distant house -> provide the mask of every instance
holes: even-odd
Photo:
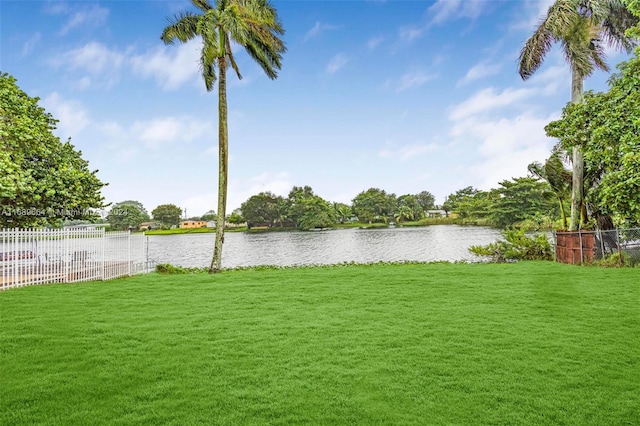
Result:
[[[180,224],[180,228],[184,229],[187,228],[200,228],[208,226],[206,221],[196,221],[188,220],[186,221],[182,221]]]
[[[447,212],[444,210],[427,210],[425,213],[428,218],[436,218],[447,217]]]
[[[152,230],[161,228],[161,224],[158,222],[142,222],[139,226],[139,230],[142,231]]]
[[[206,227],[209,228],[215,228],[216,226],[216,222],[214,221],[207,221],[206,223]]]

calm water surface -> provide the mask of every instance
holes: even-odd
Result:
[[[482,227],[464,227],[452,225],[433,226],[413,228],[349,229],[300,232],[226,233],[222,261],[223,267],[270,265],[288,266],[295,265],[332,264],[346,262],[367,263],[382,261],[435,261],[478,260],[467,251],[470,245],[485,245],[501,237],[500,230]],[[148,237],[149,258],[159,263],[168,263],[185,267],[206,267],[210,264],[214,243],[214,233],[208,234],[186,234]]]

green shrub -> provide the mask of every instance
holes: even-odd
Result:
[[[522,260],[553,260],[553,249],[545,234],[538,234],[531,236],[525,235],[525,230],[506,230],[503,234],[505,240],[500,240],[485,246],[471,246],[468,250],[476,256],[487,257],[493,262],[498,263]]]

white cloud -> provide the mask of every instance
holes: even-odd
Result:
[[[78,70],[82,72],[86,72],[94,76],[100,75],[99,78],[92,79],[87,76],[83,76],[76,85],[81,90],[86,89],[93,83],[105,85],[110,87],[119,80],[121,70],[128,52],[122,52],[110,49],[103,44],[96,42],[90,42],[81,47],[68,51],[51,60],[51,63],[55,66],[64,68],[68,70]]]
[[[339,53],[332,58],[327,65],[325,70],[327,74],[332,74],[338,71],[344,67],[348,63],[348,59],[346,55]]]
[[[462,18],[469,18],[473,19],[479,17],[488,2],[481,0],[439,0],[429,8],[429,13],[434,15],[431,21],[432,24],[441,24],[450,20]]]
[[[323,23],[316,21],[315,25],[309,30],[307,32],[304,36],[303,41],[307,41],[310,39],[317,37],[324,32],[338,29],[341,27],[335,25]]]
[[[475,65],[467,71],[464,77],[457,82],[457,87],[462,86],[473,81],[479,80],[486,77],[498,74],[500,72],[501,66],[500,64],[491,64],[486,62],[482,62]]]
[[[375,37],[373,37],[368,40],[367,45],[368,49],[370,50],[374,50],[381,44],[384,39],[383,37],[379,36]]]
[[[131,127],[131,132],[134,137],[143,142],[148,148],[156,148],[163,144],[169,144],[181,142],[188,143],[196,140],[207,135],[213,134],[214,130],[213,125],[209,122],[202,122],[186,117],[166,117],[143,121],[135,121]]]
[[[22,51],[22,55],[25,56],[31,53],[35,47],[40,41],[41,40],[41,36],[40,32],[37,32],[34,34],[24,43]]]
[[[160,47],[144,54],[133,56],[131,62],[134,72],[145,77],[153,77],[164,90],[175,90],[188,81],[198,81],[200,52],[199,46],[196,40],[188,43],[174,46],[164,47]]]
[[[437,144],[432,144],[414,143],[416,144],[405,145],[395,150],[385,149],[380,151],[378,155],[383,158],[390,159],[394,159],[403,162],[405,162],[429,152],[437,150]]]
[[[450,119],[455,120],[461,120],[474,115],[488,112],[496,109],[508,107],[515,103],[520,102],[534,95],[537,91],[532,88],[515,89],[507,88],[498,93],[495,89],[490,87],[482,90],[478,92],[470,98],[453,108],[450,114]]]
[[[427,82],[433,80],[438,76],[431,74],[418,70],[406,73],[400,77],[396,90],[398,92],[410,89],[419,87],[423,85]]]
[[[399,32],[399,36],[402,41],[406,42],[410,42],[422,36],[425,30],[425,28],[418,27],[414,26],[408,26],[400,28]]]
[[[80,102],[75,100],[65,100],[58,92],[54,92],[42,100],[42,104],[46,110],[52,114],[54,118],[58,120],[57,129],[54,133],[64,140],[70,137],[74,137],[87,127],[91,121],[86,110]]]
[[[91,7],[86,7],[79,9],[75,9],[71,14],[70,9],[64,10],[64,13],[70,14],[70,18],[64,25],[60,32],[61,36],[67,34],[70,30],[83,25],[94,27],[100,26],[105,23],[109,14],[109,10],[93,4]]]
[[[524,176],[527,172],[527,165],[534,161],[542,161],[548,157],[550,149],[554,141],[546,136],[544,130],[545,125],[558,117],[556,113],[545,117],[537,117],[530,113],[524,113],[511,118],[502,118],[489,120],[474,118],[458,124],[454,132],[460,140],[479,141],[477,149],[479,160],[469,171],[480,189],[488,189],[496,186],[497,182],[514,177]]]

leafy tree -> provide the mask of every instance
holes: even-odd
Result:
[[[506,228],[537,215],[553,215],[554,204],[550,199],[550,189],[547,183],[531,177],[522,177],[500,182],[501,187],[497,189],[501,196],[493,205],[491,213],[491,217],[492,221],[496,226]]]
[[[328,227],[334,224],[337,216],[332,205],[314,193],[311,187],[307,186],[302,187],[294,186],[290,192],[286,201],[288,207],[287,214],[287,218],[295,222],[296,226],[301,229],[308,229]]]
[[[388,194],[383,190],[376,188],[371,188],[366,191],[359,193],[353,200],[353,210],[359,221],[371,223],[375,220],[381,220],[385,222],[393,215],[397,205],[395,194]]]
[[[423,191],[415,195],[416,200],[421,207],[423,211],[431,210],[435,208],[435,196],[428,191]]]
[[[605,43],[615,48],[623,48],[629,53],[636,42],[625,35],[625,31],[638,22],[620,0],[557,0],[549,8],[546,16],[522,49],[520,55],[519,73],[523,79],[529,78],[542,64],[553,43],[560,42],[572,72],[572,88],[571,103],[578,103],[583,100],[583,81],[597,68],[608,72],[609,68],[604,57]],[[583,208],[583,186],[584,160],[580,145],[574,145],[573,150],[573,174],[570,230],[575,230],[580,227]]]
[[[0,76],[0,227],[26,227],[41,226],[47,223],[60,223],[64,220],[98,219],[93,210],[104,207],[104,199],[99,192],[104,185],[96,175],[97,171],[90,171],[87,162],[69,141],[62,143],[52,132],[56,127],[57,121],[38,104],[39,98],[32,98],[19,88],[15,78],[3,72]]]
[[[113,205],[106,217],[106,219],[112,229],[117,230],[121,230],[138,229],[141,223],[150,221],[149,215],[139,202],[128,200]]]
[[[562,118],[549,124],[546,128],[547,135],[560,138],[560,143],[567,149],[580,144],[584,153],[586,170],[591,182],[591,189],[587,199],[598,220],[598,214],[618,215],[629,224],[640,224],[640,79],[640,59],[638,55],[639,48],[629,61],[619,65],[620,72],[610,79],[608,92],[595,94],[588,91],[582,104],[568,106],[563,110]]]
[[[628,29],[626,35],[630,37],[640,38],[640,0],[622,0],[627,5],[627,9],[634,15],[639,18],[639,22],[635,26]]]
[[[296,216],[296,226],[303,230],[307,230],[317,228],[325,228],[331,226],[336,222],[337,216],[335,211],[332,205],[317,195],[312,196],[301,200],[297,205],[298,209],[298,213]]]
[[[397,221],[401,222],[407,220],[412,221],[421,219],[424,215],[424,209],[417,196],[407,194],[402,196],[398,197],[397,202],[397,209],[394,215]],[[433,200],[432,198],[431,204],[433,204]],[[423,194],[427,192],[425,191]]]
[[[183,43],[198,37],[202,39],[200,66],[206,89],[212,91],[217,78],[218,82],[219,164],[218,211],[214,251],[209,272],[216,273],[221,271],[222,249],[226,211],[228,168],[228,145],[226,75],[229,65],[233,68],[237,76],[242,78],[232,51],[232,45],[243,46],[251,58],[256,61],[270,79],[275,79],[280,68],[282,55],[286,49],[283,41],[278,37],[285,33],[276,11],[266,0],[214,0],[213,5],[207,0],[192,0],[193,4],[203,13],[184,12],[172,19],[161,35],[161,39],[167,44],[172,44],[176,39]]]
[[[501,197],[499,191],[494,189],[488,192],[486,191],[477,191],[473,196],[460,200],[457,205],[456,211],[462,219],[463,218],[475,220],[483,220],[490,217],[496,203]]]
[[[272,226],[279,217],[278,210],[278,206],[282,201],[282,197],[277,196],[270,192],[263,192],[251,197],[241,205],[241,209],[242,215],[246,221],[249,228],[253,226],[266,224],[268,226]]]
[[[342,223],[343,224],[353,216],[353,212],[352,207],[348,205],[343,203],[334,203],[334,208],[336,212],[336,214],[341,224]]]
[[[243,216],[238,212],[234,211],[228,218],[227,221],[232,224],[237,225],[239,225],[245,223],[245,220]]]
[[[445,211],[458,213],[461,217],[465,217],[458,209],[461,202],[469,201],[480,191],[470,186],[468,186],[459,190],[452,194],[448,195],[445,201],[442,206]]]
[[[210,210],[200,217],[200,220],[207,221],[215,221],[217,218],[217,216],[214,210]]]
[[[566,170],[562,162],[560,150],[556,148],[552,152],[551,156],[542,164],[538,162],[531,163],[528,167],[529,172],[536,177],[546,181],[555,195],[560,211],[563,229],[567,229],[567,217],[566,213],[565,202],[570,199],[571,189],[572,175],[571,171]]]
[[[182,209],[174,204],[164,204],[156,207],[152,212],[153,219],[161,223],[165,227],[177,226],[181,222]],[[200,218],[196,218],[193,220],[200,220]]]

